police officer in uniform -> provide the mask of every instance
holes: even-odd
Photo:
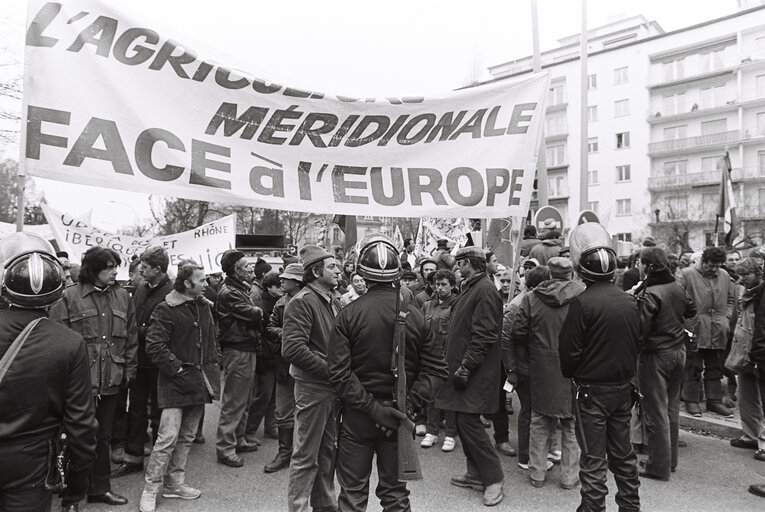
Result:
[[[577,510],[581,512],[599,512],[605,510],[607,468],[613,473],[618,489],[615,498],[621,512],[640,510],[637,459],[630,442],[630,421],[634,395],[631,383],[636,371],[639,330],[640,325],[637,304],[633,297],[616,288],[611,282],[616,268],[616,254],[610,246],[611,237],[602,225],[595,223],[585,223],[574,229],[569,237],[572,262],[587,288],[571,302],[559,338],[559,352],[563,377],[574,379],[576,394],[574,403],[577,420],[577,437],[582,453],[580,461],[581,503]]]
[[[26,233],[15,233],[0,240],[0,264],[3,268],[0,295],[11,308],[0,311],[0,359],[5,355],[19,334],[33,321],[38,321],[11,362],[0,386],[0,510],[7,512],[39,512],[51,510],[52,495],[43,484],[50,469],[51,455],[49,442],[62,431],[68,437],[69,469],[66,481],[68,488],[64,495],[63,506],[66,511],[76,510],[87,489],[89,469],[95,458],[96,429],[87,350],[81,336],[70,329],[47,319],[47,308],[60,300],[64,290],[64,273],[51,245],[40,237]]]
[[[406,484],[398,480],[397,437],[393,433],[407,417],[392,405],[395,383],[392,371],[394,328],[399,309],[407,314],[405,340],[407,399],[407,411],[419,411],[424,404],[431,402],[436,387],[447,378],[447,367],[433,333],[420,310],[413,305],[403,304],[393,283],[399,279],[401,269],[397,251],[392,241],[384,235],[372,235],[362,242],[356,270],[367,282],[368,292],[343,309],[336,319],[327,356],[330,379],[344,405],[337,457],[337,475],[341,490],[338,502],[338,511],[364,511],[367,507],[372,460],[376,455],[379,481],[376,492],[384,511],[409,511],[410,506]]]

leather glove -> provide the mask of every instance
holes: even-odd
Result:
[[[453,378],[453,386],[456,390],[460,391],[464,391],[467,387],[468,383],[471,373],[463,364],[455,372]]]
[[[507,371],[506,381],[513,385],[515,387],[517,387],[518,383],[518,373],[514,371],[509,371],[508,373]]]
[[[393,407],[382,405],[376,402],[375,402],[370,410],[369,414],[375,423],[375,426],[384,432],[387,438],[388,437],[399,428],[402,422],[408,421],[407,415]]]

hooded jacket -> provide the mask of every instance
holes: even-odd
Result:
[[[693,301],[697,308],[696,329],[697,340],[699,349],[707,349],[724,350],[727,346],[730,321],[734,314],[735,296],[734,285],[729,275],[724,269],[720,269],[716,277],[707,277],[703,275],[700,263],[684,269],[679,273],[677,280]]]
[[[154,310],[146,337],[146,354],[159,369],[158,386],[158,408],[174,408],[205,404],[220,397],[220,376],[219,363],[221,356],[215,340],[215,326],[210,307],[211,302],[202,297],[195,300],[173,289]]]
[[[568,311],[568,304],[586,288],[577,281],[552,279],[542,283],[524,297],[512,324],[510,336],[512,342],[518,345],[527,347],[529,359],[529,382],[531,393],[532,409],[539,414],[561,418],[568,418],[573,416],[570,381],[561,375],[558,338]]]
[[[561,242],[557,239],[547,239],[532,247],[529,252],[529,257],[534,258],[538,261],[540,265],[546,265],[548,260],[559,255],[561,248]]]

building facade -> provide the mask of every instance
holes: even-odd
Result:
[[[697,250],[714,243],[715,220],[719,202],[721,159],[727,150],[730,157],[737,212],[742,222],[740,239],[752,244],[765,244],[765,6],[756,6],[722,18],[666,33],[658,24],[638,15],[588,31],[587,146],[583,149],[580,127],[581,83],[578,34],[560,40],[561,47],[542,54],[542,69],[550,72],[550,87],[545,128],[545,138],[549,204],[561,210],[567,229],[574,224],[581,209],[591,209],[620,241],[637,243],[649,234],[674,251]],[[531,73],[531,56],[488,68],[496,80]],[[583,204],[579,191],[581,171],[579,164],[582,149],[588,153],[588,196]],[[532,210],[538,209],[538,201],[532,201]]]

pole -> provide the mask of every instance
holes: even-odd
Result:
[[[580,211],[586,209],[589,203],[588,198],[588,91],[588,66],[587,62],[588,56],[587,33],[587,0],[581,0],[582,12],[580,42],[581,80],[580,142]]]
[[[520,266],[520,249],[523,238],[523,234],[526,226],[526,217],[523,216],[519,227],[518,237],[514,247],[513,260],[513,271],[511,277],[511,283],[507,301],[508,304],[513,299],[517,285],[517,281],[516,277]]]
[[[539,207],[548,205],[548,183],[546,163],[546,147],[544,143],[544,132],[542,138],[543,143],[538,157],[536,173],[537,179],[537,199]],[[537,9],[537,0],[531,0],[532,26],[532,41],[533,45],[532,70],[535,74],[541,71],[541,58],[539,44],[538,22]]]
[[[17,210],[16,227],[16,231],[19,232],[23,231],[24,217],[24,205],[25,183],[25,176],[20,171],[17,177]]]

